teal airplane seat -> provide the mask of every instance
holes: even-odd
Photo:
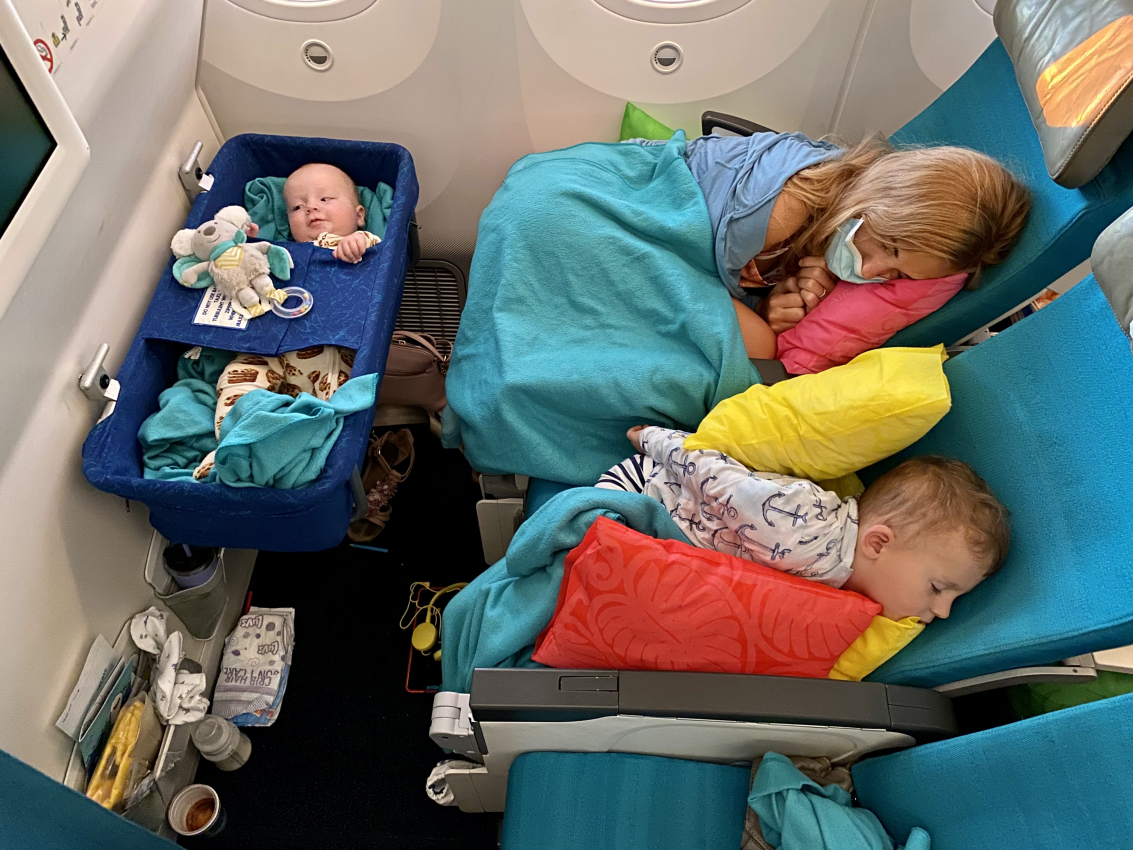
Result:
[[[966,146],[990,155],[1011,169],[1032,191],[1032,211],[1018,244],[1005,263],[986,269],[978,290],[960,292],[941,308],[893,336],[887,344],[897,346],[950,345],[1013,310],[1089,257],[1092,245],[1102,230],[1133,204],[1133,144],[1128,139],[1095,178],[1077,189],[1063,188],[1050,178],[1040,142],[1019,87],[1014,67],[1001,41],[996,40],[959,80],[915,118],[893,134],[890,140],[897,144]]]
[[[1051,850],[1128,847],[1133,830],[1133,776],[1125,767],[1133,757],[1133,694],[1051,713],[1017,723],[862,761],[852,769],[858,803],[874,812],[892,837],[902,843],[916,826],[930,834],[932,850]],[[501,850],[703,850],[740,847],[748,790],[747,768],[620,753],[531,752],[517,758],[510,773]]]
[[[501,850],[668,850],[711,850],[740,848],[749,778],[749,768],[622,753],[567,753],[531,752],[517,758],[510,770]]]
[[[956,850],[983,847],[999,850],[1065,850],[1069,848],[1129,848],[1133,834],[1133,774],[1123,768],[1133,757],[1133,695],[1124,695],[1043,715],[1020,722],[863,761],[852,769],[859,804],[874,811],[892,836],[906,836],[913,825],[929,831],[933,850]]]
[[[1133,454],[1128,447],[1133,428],[1133,363],[1130,343],[1092,276],[1042,310],[944,364],[952,395],[952,409],[926,436],[906,450],[861,474],[866,482],[907,457],[934,453],[958,458],[972,465],[1012,513],[1012,548],[1002,570],[957,601],[947,622],[931,623],[919,638],[868,678],[885,683],[931,687],[1012,668],[1053,663],[1072,656],[1133,643],[1133,480]]]

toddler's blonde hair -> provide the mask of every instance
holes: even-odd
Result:
[[[782,250],[782,276],[794,275],[803,256],[823,256],[836,229],[848,219],[863,218],[885,246],[921,252],[946,260],[956,270],[971,273],[968,288],[975,288],[984,267],[1001,263],[1017,243],[1030,211],[1030,193],[1017,178],[993,158],[973,150],[957,146],[925,147],[896,150],[880,137],[872,137],[848,149],[842,156],[801,170],[784,185],[783,192],[805,204],[809,219]]]
[[[918,536],[927,537],[959,531],[963,533],[972,553],[987,564],[987,575],[991,575],[1001,567],[1008,553],[1010,542],[1010,511],[999,502],[983,479],[967,463],[935,454],[907,460],[881,476],[868,487],[858,501],[859,528],[879,523],[887,525],[904,541]]]

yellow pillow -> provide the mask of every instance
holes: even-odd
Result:
[[[928,432],[950,410],[950,391],[941,365],[947,357],[941,344],[933,348],[882,348],[863,353],[847,364],[768,386],[758,385],[717,405],[685,441],[685,450],[719,450],[754,470],[792,475],[818,481],[843,477],[904,449]]]
[[[899,652],[924,630],[924,624],[916,617],[907,617],[897,622],[878,615],[874,617],[870,625],[842,654],[828,675],[832,679],[859,681]]]
[[[859,497],[864,492],[865,486],[855,473],[850,473],[835,479],[823,480],[815,482],[824,489],[835,493],[842,500]]]

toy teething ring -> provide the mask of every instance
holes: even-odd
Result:
[[[313,305],[313,297],[309,291],[297,286],[292,286],[279,289],[286,296],[283,303],[273,301],[270,308],[274,314],[286,319],[292,319],[300,317],[309,312]],[[289,308],[283,305],[292,298],[298,298],[302,301],[298,306]]]

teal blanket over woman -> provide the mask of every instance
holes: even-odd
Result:
[[[448,447],[463,445],[471,467],[486,473],[518,473],[573,484],[593,484],[603,471],[632,453],[624,432],[634,424],[649,423],[693,430],[717,402],[744,391],[759,380],[746,355],[730,296],[718,277],[708,210],[703,195],[684,160],[685,138],[680,132],[664,146],[589,143],[518,160],[481,217],[466,303],[448,377],[443,440]]]

